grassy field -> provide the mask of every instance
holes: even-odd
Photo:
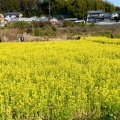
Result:
[[[80,120],[99,120],[108,120],[120,119],[120,39],[111,39],[99,37],[87,37],[89,38],[79,40],[75,40],[43,42],[8,42],[0,44],[0,120]]]

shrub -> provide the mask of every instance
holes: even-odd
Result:
[[[31,32],[32,28],[31,24],[23,21],[16,21],[18,22],[11,23],[7,23],[6,26],[8,28],[14,28],[19,30],[23,32],[26,32],[30,30]]]
[[[82,28],[83,27],[87,24],[83,21],[81,23]]]
[[[110,37],[110,32],[102,32],[101,35],[102,36],[106,37]]]
[[[114,34],[115,39],[116,38],[120,38],[120,34]]]
[[[56,31],[51,27],[47,27],[45,28],[44,29],[42,28],[43,29],[39,28],[34,29],[34,36],[55,36],[56,35]]]
[[[71,21],[68,20],[64,21],[63,26],[64,27],[73,27],[74,25],[75,24]]]
[[[95,26],[95,23],[91,23],[90,26]]]
[[[57,27],[56,26],[52,26],[52,30],[55,31],[57,31]]]
[[[41,32],[39,28],[36,28],[34,31],[34,35],[37,36],[41,36]]]
[[[31,25],[33,25],[31,26],[36,28],[39,27],[39,21],[32,21]]]
[[[49,21],[39,21],[39,27],[45,27],[52,26],[52,23]]]
[[[9,28],[14,28],[14,23],[10,23],[10,22],[6,24],[6,27]]]
[[[16,28],[22,30],[26,30],[26,29],[31,27],[31,24],[23,21],[18,21],[14,23],[14,28]]]
[[[49,26],[52,26],[52,23],[49,21],[32,21],[31,25],[35,28],[41,28]]]

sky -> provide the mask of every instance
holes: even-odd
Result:
[[[108,1],[116,6],[119,6],[120,8],[120,0],[105,0]]]
[[[120,0],[105,0],[103,1],[107,1],[115,5],[115,6],[119,6],[120,8]],[[42,1],[44,0],[40,0]]]

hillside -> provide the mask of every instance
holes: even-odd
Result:
[[[71,39],[75,39],[79,36],[83,37],[94,36],[104,36],[109,38],[111,34],[111,32],[114,36],[114,38],[120,38],[120,24],[112,25],[99,25],[92,24],[88,25],[83,25],[63,27],[50,26],[46,26],[42,28],[36,28],[32,29],[30,33],[27,33],[26,30],[23,30],[5,27],[6,28],[1,28],[0,32],[0,36],[2,37],[5,36],[7,41],[18,41],[18,39],[22,34],[24,37],[26,42],[27,41],[44,41],[55,40],[59,40],[63,39],[66,40]]]

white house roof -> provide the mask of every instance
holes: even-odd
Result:
[[[4,13],[5,16],[10,15],[19,15],[23,13],[17,12],[7,12],[9,13]]]
[[[120,11],[115,11],[111,13],[114,13],[112,14],[118,13],[116,14],[120,14]]]

